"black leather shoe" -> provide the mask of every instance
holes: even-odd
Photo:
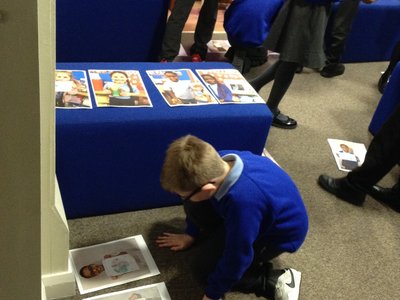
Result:
[[[384,90],[385,89],[387,84],[389,80],[390,74],[387,74],[386,72],[382,74],[378,82],[378,89],[381,94],[383,94]]]
[[[369,195],[380,202],[388,206],[394,210],[398,212],[400,212],[400,184],[398,183],[391,188],[386,188],[376,185],[375,185],[367,191]]]
[[[285,129],[293,129],[297,127],[297,121],[283,114],[279,113],[275,115],[272,122],[272,126],[273,126]]]
[[[329,78],[341,75],[343,74],[345,70],[345,66],[343,64],[337,63],[332,63],[328,64],[321,70],[320,75],[324,77]]]
[[[324,189],[339,198],[347,202],[357,206],[361,206],[365,199],[366,193],[358,189],[348,181],[347,177],[340,178],[336,179],[327,175],[320,175],[318,179],[318,184]]]
[[[299,74],[303,72],[303,66],[301,65],[299,65],[296,70],[295,72]]]

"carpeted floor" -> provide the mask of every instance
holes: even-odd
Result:
[[[317,71],[307,69],[301,74],[297,74],[281,105],[281,110],[297,120],[299,124],[296,130],[271,129],[266,145],[267,150],[298,185],[309,213],[310,226],[308,236],[302,248],[295,254],[285,254],[273,261],[276,267],[292,267],[302,272],[300,299],[309,300],[400,299],[397,269],[400,265],[400,215],[368,197],[363,207],[356,207],[339,200],[318,187],[316,180],[320,173],[344,177],[344,172],[338,170],[327,142],[327,138],[343,139],[368,145],[371,138],[367,128],[380,96],[376,86],[380,73],[387,67],[387,62],[347,64],[344,75],[330,79],[322,78]],[[164,231],[180,232],[183,228],[184,216],[181,206],[79,219],[69,220],[71,249],[105,242],[139,234],[143,235],[160,271],[160,275],[82,296],[64,298],[70,300],[83,299],[94,295],[164,281],[173,300],[194,300],[202,298],[202,288],[192,279],[187,262],[190,258],[190,251],[176,253],[155,247],[154,238]],[[260,299],[253,294],[227,293],[225,300]],[[393,184],[399,175],[399,169],[395,168],[382,182],[383,186]],[[249,79],[253,77],[266,66],[254,68],[245,76]],[[261,90],[260,95],[265,99],[270,88],[271,83]]]

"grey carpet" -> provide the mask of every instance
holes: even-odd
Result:
[[[338,171],[326,138],[335,138],[368,144],[371,138],[367,128],[380,97],[376,84],[381,72],[386,68],[387,62],[347,64],[344,75],[330,79],[323,78],[316,71],[308,69],[296,76],[281,105],[281,110],[297,120],[300,126],[294,130],[271,129],[266,146],[267,150],[295,181],[300,190],[309,213],[310,226],[308,236],[302,248],[295,254],[285,254],[273,261],[276,267],[292,267],[302,272],[300,299],[307,300],[332,299],[400,299],[398,283],[400,260],[400,215],[368,197],[363,207],[356,207],[339,200],[318,187],[316,180],[319,174],[324,173],[334,176],[345,176],[344,172]],[[164,281],[173,300],[194,300],[202,298],[202,288],[192,279],[187,262],[190,258],[190,251],[176,253],[155,247],[154,240],[157,235],[165,231],[180,232],[183,228],[183,212],[180,206],[171,207],[112,215],[69,220],[71,249],[105,242],[139,234],[143,235],[160,271],[160,275],[82,296],[64,298],[70,300],[83,299],[90,296]],[[225,300],[260,299],[253,294],[227,293]],[[400,171],[396,167],[381,183],[389,186],[394,183]],[[267,65],[253,69],[245,76],[250,79]],[[261,90],[260,95],[266,99],[271,83]],[[149,183],[149,188],[155,183]]]

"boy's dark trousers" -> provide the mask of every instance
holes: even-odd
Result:
[[[327,28],[330,28],[330,31],[326,33],[327,40],[325,52],[327,59],[327,63],[339,63],[339,62],[344,51],[346,39],[350,32],[352,25],[353,20],[358,10],[360,0],[342,0],[338,5],[338,7],[336,11],[330,15],[330,19],[329,23],[333,23]]]
[[[384,124],[372,140],[366,154],[364,162],[360,167],[354,170],[347,175],[350,182],[368,188],[379,182],[396,164],[400,163],[400,104],[399,104],[388,120]]]
[[[189,201],[184,201],[184,209],[187,217],[195,224],[197,228],[201,228],[201,233],[199,238],[196,242],[196,249],[193,249],[194,255],[192,263],[193,272],[195,277],[200,283],[205,284],[210,273],[214,271],[218,261],[222,257],[225,246],[225,230],[223,220],[215,211],[210,201],[193,202]],[[273,271],[270,261],[274,258],[280,255],[282,251],[263,245],[258,245],[257,242],[253,245],[254,251],[254,261],[242,277],[240,281],[233,286],[231,290],[235,290],[246,293],[254,293],[271,298],[274,297],[276,278],[283,272],[279,271]]]
[[[170,16],[167,22],[166,28],[163,39],[160,59],[164,58],[166,59],[173,60],[178,55],[181,41],[181,35],[185,24],[188,18],[195,1],[196,0],[176,0]],[[190,51],[199,54],[204,61],[207,51],[207,43],[211,40],[216,22],[218,9],[218,0],[205,0],[201,8],[197,22],[194,37],[194,44]]]

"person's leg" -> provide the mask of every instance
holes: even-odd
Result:
[[[301,277],[301,273],[291,268],[281,269],[274,269],[271,260],[280,255],[282,251],[275,248],[266,246],[260,247],[256,245],[254,247],[254,259],[252,264],[245,273],[237,284],[232,289],[245,293],[254,293],[258,296],[261,296],[270,299],[280,300],[283,299],[297,299],[299,292]]]
[[[326,47],[325,52],[328,64],[331,63],[339,63],[341,57],[344,51],[346,39],[351,29],[352,23],[355,16],[358,10],[360,0],[342,0],[339,5],[335,14],[331,14],[331,17],[333,17],[333,21],[331,30],[329,35],[330,37],[330,43]]]
[[[322,77],[331,77],[340,75],[344,73],[345,68],[343,64],[340,64],[340,60],[344,51],[346,39],[351,29],[353,20],[358,10],[360,0],[342,0],[339,5],[335,13],[331,13],[330,18],[333,18],[332,26],[330,32],[326,32],[327,38],[329,42],[325,45],[325,52],[327,60],[326,65],[321,72]]]
[[[196,54],[200,55],[201,59],[204,60],[206,59],[207,49],[207,43],[211,40],[213,33],[217,17],[219,0],[205,0],[201,8],[197,22],[194,37],[194,43],[190,50],[190,55]]]
[[[279,66],[281,61],[278,60],[278,61],[273,64],[269,67],[262,73],[260,75],[253,79],[249,80],[250,85],[258,92],[259,92],[262,87],[273,80],[274,80],[276,72]]]
[[[268,98],[267,104],[271,111],[275,114],[279,112],[278,107],[282,99],[293,80],[298,65],[297,63],[281,61],[276,71],[274,81],[270,94]]]
[[[185,24],[188,18],[192,8],[195,0],[176,0],[173,8],[167,22],[162,44],[161,52],[159,56],[160,59],[166,59],[167,61],[171,61],[178,55],[180,46],[181,38],[181,34],[183,30]]]
[[[249,81],[250,85],[258,92],[264,85],[273,80],[275,81],[273,85],[267,101],[267,104],[274,116],[272,124],[277,127],[289,129],[295,128],[297,126],[297,122],[285,115],[281,114],[278,108],[280,102],[285,94],[291,83],[293,79],[299,64],[292,62],[288,62],[279,60],[279,61],[275,63],[264,71],[264,72],[257,77]]]
[[[292,129],[297,126],[297,122],[293,119],[287,116],[280,113],[278,107],[287,90],[291,84],[295,74],[298,67],[298,63],[281,61],[276,71],[273,85],[267,101],[267,104],[274,116],[272,124],[274,126],[286,129]]]
[[[345,177],[336,179],[326,175],[322,175],[318,178],[318,182],[322,188],[342,199],[350,203],[361,206],[367,193],[374,198],[390,205],[395,204],[400,208],[400,193],[399,182],[392,189],[383,189],[376,185],[394,166],[400,162],[400,104],[398,106],[391,116],[374,137],[367,151],[364,162],[362,165],[351,172]]]
[[[378,83],[378,89],[382,94],[393,71],[396,65],[400,60],[400,40],[395,46],[392,53],[389,64],[387,68],[383,74],[381,76]]]
[[[347,177],[351,183],[359,185],[363,187],[368,188],[374,185],[384,177],[394,166],[400,162],[400,105],[398,105],[396,109],[373,138],[368,149],[362,166],[349,173]]]

